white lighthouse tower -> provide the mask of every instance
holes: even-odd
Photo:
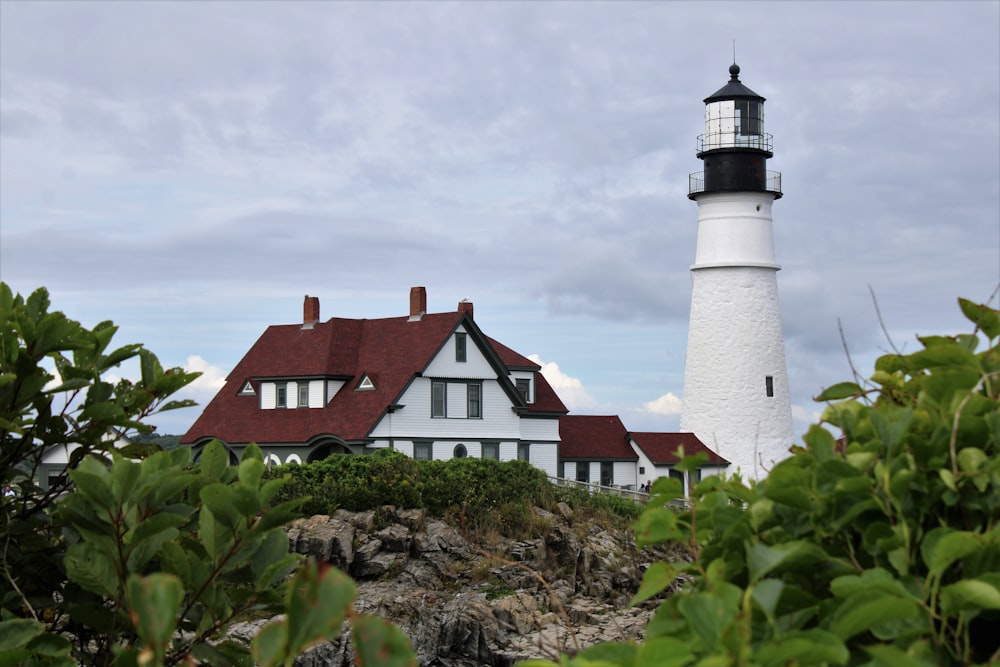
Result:
[[[689,197],[698,204],[698,230],[695,262],[691,267],[693,283],[680,428],[694,435],[733,463],[730,472],[740,471],[745,478],[762,479],[777,460],[785,458],[794,441],[791,407],[778,298],[772,227],[772,203],[782,196],[780,173],[766,171],[766,159],[772,157],[772,137],[764,131],[763,98],[739,81],[740,68],[734,63],[730,68],[730,81],[705,101],[705,133],[699,136],[697,156],[704,162],[704,169],[689,176]]]

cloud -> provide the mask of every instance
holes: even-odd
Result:
[[[642,410],[647,412],[664,415],[675,415],[681,413],[682,399],[671,392],[669,392],[654,400],[644,403]]]
[[[225,385],[226,371],[219,367],[210,364],[204,359],[196,354],[187,357],[184,369],[188,372],[201,372],[200,376],[187,387],[187,392],[210,399]]]
[[[528,358],[541,366],[541,373],[550,384],[562,400],[570,410],[585,410],[592,409],[597,406],[597,402],[585,389],[581,380],[563,373],[556,362],[543,362],[537,354],[528,355]]]

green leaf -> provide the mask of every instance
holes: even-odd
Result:
[[[179,534],[177,527],[185,523],[185,517],[172,514],[160,513],[152,516],[140,523],[136,530],[126,536],[126,540],[131,548],[127,561],[128,572],[140,573],[152,558],[157,554],[166,542],[174,540]]]
[[[862,388],[854,382],[841,382],[825,389],[821,394],[813,399],[817,402],[826,402],[840,400],[859,396],[864,393]]]
[[[631,607],[660,594],[676,580],[678,573],[677,569],[670,563],[664,562],[653,562],[643,575],[643,579],[638,591],[629,603]]]
[[[963,298],[959,298],[958,301],[963,314],[986,334],[989,338],[994,339],[1000,336],[1000,311],[996,310],[984,305],[980,305]]]
[[[979,471],[981,465],[988,461],[988,457],[981,449],[974,447],[967,447],[958,451],[957,460],[960,469],[966,473],[975,473]]]
[[[127,596],[131,621],[138,635],[153,652],[156,660],[155,664],[161,664],[169,643],[176,629],[180,607],[184,594],[184,589],[179,579],[174,574],[156,573],[146,577],[130,576],[127,585]]]
[[[980,579],[964,579],[953,584],[942,587],[940,601],[942,611],[946,614],[951,615],[960,611],[990,609],[1000,609],[1000,591],[995,585]]]
[[[768,641],[762,642],[753,654],[756,662],[765,667],[783,667],[787,665],[845,665],[850,657],[849,650],[842,640],[831,633],[818,629],[788,632]]]
[[[213,440],[204,447],[199,458],[200,469],[207,478],[216,481],[221,480],[225,472],[229,465],[229,458],[228,453],[223,446],[218,440]]]
[[[967,531],[951,531],[931,544],[932,549],[928,552],[923,553],[924,560],[932,572],[941,573],[954,562],[975,552],[983,546],[983,541],[981,536],[975,533]]]
[[[677,607],[696,635],[700,638],[706,649],[710,652],[715,650],[723,633],[737,613],[737,609],[730,605],[723,596],[713,593],[700,593],[684,595],[677,603]]]
[[[833,633],[842,639],[848,639],[861,632],[870,630],[880,625],[895,621],[904,620],[916,617],[920,611],[917,603],[911,600],[881,594],[877,594],[868,599],[857,604],[845,604],[835,614],[831,629]]]
[[[673,637],[655,637],[644,641],[639,647],[634,662],[634,667],[684,667],[694,662],[696,657],[687,643]]]
[[[113,559],[114,554],[110,554],[91,542],[80,542],[70,546],[67,550],[64,561],[68,578],[78,584],[85,589],[106,597],[115,598],[120,584]]]
[[[376,616],[361,614],[352,620],[352,635],[359,667],[416,667],[417,663],[416,657],[407,639],[398,628]]]
[[[773,621],[777,604],[786,584],[781,579],[763,579],[752,585],[751,592],[751,598],[764,612],[768,619]]]
[[[207,507],[202,507],[199,518],[199,538],[207,553],[211,562],[215,565],[235,541],[233,532],[216,519],[214,515]]]
[[[772,547],[762,543],[746,544],[746,551],[747,565],[752,582],[759,580],[771,572],[789,565],[813,564],[827,559],[828,555],[819,547],[812,543],[804,541],[797,541],[778,544]]]
[[[79,492],[102,510],[110,510],[116,506],[110,483],[109,475],[107,469],[93,457],[89,457],[82,460],[78,468],[74,470],[70,470],[69,474]]]
[[[688,535],[678,523],[676,515],[672,509],[660,507],[648,507],[634,524],[637,543],[640,547],[671,541],[687,541]]]
[[[202,488],[199,495],[204,507],[210,510],[215,519],[233,531],[245,524],[245,518],[236,506],[235,498],[236,494],[235,489],[220,483],[215,483]]]
[[[288,639],[289,651],[298,652],[314,642],[328,637],[337,631],[356,594],[354,583],[345,573],[324,564],[320,567],[312,560],[306,561],[289,584],[287,601]]]
[[[45,629],[43,624],[32,619],[24,619],[16,618],[0,622],[0,650],[7,651],[17,648],[25,647],[31,640],[44,633]]]
[[[273,667],[284,664],[287,658],[291,659],[287,647],[287,637],[288,623],[284,620],[269,623],[260,630],[252,641],[254,663],[260,667]]]
[[[265,534],[251,561],[251,568],[257,588],[262,589],[270,586],[285,573],[284,570],[287,564],[294,563],[299,560],[297,556],[289,553],[289,540],[287,534],[281,529],[272,529]],[[281,564],[277,569],[275,564]]]

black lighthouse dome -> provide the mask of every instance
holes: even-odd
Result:
[[[730,80],[720,89],[705,99],[705,133],[698,137],[697,156],[704,161],[704,171],[689,175],[689,198],[695,199],[704,192],[772,192],[777,200],[781,196],[780,173],[766,171],[766,159],[772,156],[772,136],[764,131],[763,97],[748,88],[739,79],[740,67],[735,62],[729,67]]]

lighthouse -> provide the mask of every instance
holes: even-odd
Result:
[[[780,173],[766,170],[766,160],[772,156],[772,136],[764,131],[763,98],[739,81],[740,67],[734,63],[729,69],[730,80],[705,100],[705,132],[697,138],[697,157],[703,161],[703,170],[689,175],[689,197],[698,204],[698,226],[695,262],[691,267],[692,291],[680,430],[694,433],[699,439],[732,463],[729,472],[740,472],[745,479],[763,479],[776,461],[786,457],[794,440],[789,389],[780,316],[772,224],[772,204],[782,196]]]

